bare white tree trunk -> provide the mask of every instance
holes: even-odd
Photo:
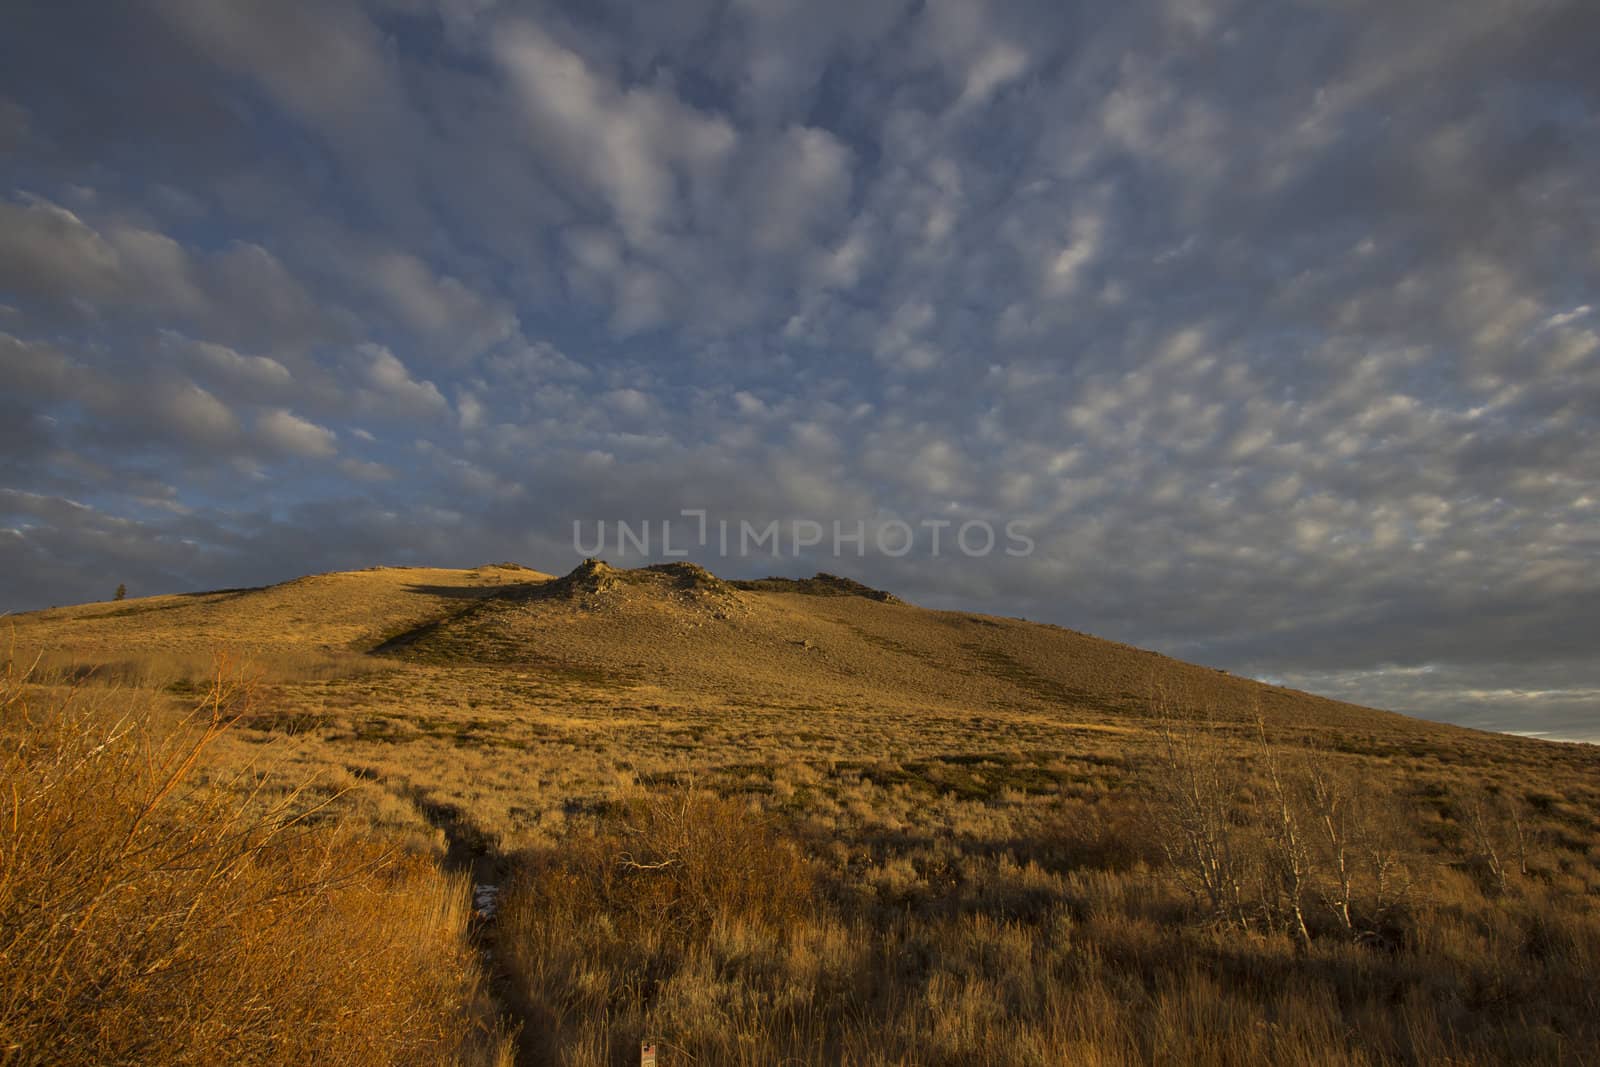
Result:
[[[1283,901],[1283,916],[1291,934],[1303,945],[1310,942],[1310,934],[1305,915],[1305,901],[1312,876],[1312,860],[1278,756],[1268,737],[1264,715],[1257,706],[1256,722],[1260,761],[1266,770],[1271,788],[1272,809],[1269,816],[1268,839],[1270,848],[1269,863]]]
[[[1313,765],[1308,772],[1308,787],[1313,819],[1320,837],[1320,844],[1324,853],[1326,876],[1322,893],[1323,904],[1349,935],[1354,933],[1352,910],[1355,869],[1352,853],[1352,813],[1353,799],[1347,785],[1327,769]]]
[[[1164,692],[1158,695],[1157,709],[1160,719],[1162,778],[1157,784],[1159,816],[1168,825],[1162,848],[1179,877],[1193,895],[1204,899],[1216,919],[1239,928],[1248,927],[1235,829],[1231,819],[1231,800],[1236,784],[1227,755],[1209,724],[1175,721]]]

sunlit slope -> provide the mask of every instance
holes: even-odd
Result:
[[[79,605],[19,615],[9,620],[19,646],[91,656],[133,655],[150,652],[207,653],[223,648],[245,654],[315,651],[366,651],[393,635],[447,614],[478,597],[490,595],[514,582],[543,581],[550,576],[514,566],[495,565],[467,570],[432,568],[387,567],[308,576],[268,587],[159,596]]]
[[[858,587],[791,583],[727,583],[688,563],[628,572],[588,563],[560,580],[514,586],[466,604],[391,641],[378,651],[417,662],[498,664],[542,670],[604,686],[645,686],[737,704],[846,706],[866,701],[881,707],[921,703],[972,710],[1069,712],[1086,719],[1146,715],[1161,701],[1183,712],[1212,710],[1233,717],[1259,706],[1271,719],[1342,728],[1393,724],[1397,716],[1255,682],[1053,626],[988,616],[922,609]]]
[[[688,563],[624,571],[593,561],[560,578],[508,564],[466,570],[386,567],[310,576],[263,588],[152,597],[35,612],[12,619],[18,645],[107,660],[154,651],[196,656],[224,647],[248,656],[356,652],[416,666],[503,666],[598,690],[638,689],[733,706],[915,708],[1066,715],[1089,722],[1148,716],[1157,705],[1184,714],[1210,711],[1232,718],[1260,707],[1270,720],[1343,729],[1394,726],[1401,717],[1255,682],[1054,626],[968,613],[927,610],[838,578],[730,583]]]

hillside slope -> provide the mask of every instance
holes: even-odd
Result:
[[[729,583],[687,562],[625,571],[591,560],[560,578],[508,564],[465,570],[385,568],[311,576],[264,588],[146,598],[37,612],[13,620],[19,644],[106,658],[149,650],[195,654],[226,646],[257,656],[311,651],[360,653],[427,667],[496,667],[609,689],[646,686],[662,695],[737,706],[935,708],[947,711],[1065,713],[1088,722],[1147,717],[1159,705],[1182,714],[1248,715],[1258,707],[1271,720],[1307,727],[1382,729],[1402,724],[1398,716],[1241,678],[1051,625],[976,614],[923,609],[847,580],[824,575],[811,579]]]
[[[591,560],[560,578],[506,564],[465,570],[392,568],[319,575],[262,588],[87,605],[15,617],[13,651],[48,655],[27,693],[7,722],[31,754],[47,708],[84,695],[119,710],[140,700],[148,723],[203,708],[210,651],[231,648],[249,662],[198,775],[240,794],[239,805],[305,803],[360,846],[434,857],[486,910],[470,926],[492,952],[504,1009],[520,1014],[523,1063],[589,1063],[588,1050],[632,1048],[647,1033],[706,1062],[1044,1062],[1064,1048],[1086,1063],[1577,1063],[1596,1043],[1593,978],[1600,953],[1600,748],[1481,733],[1296,693],[1046,624],[916,607],[837,577],[729,582],[687,563],[623,571]],[[55,901],[55,860],[34,899]]]
[[[498,664],[576,672],[704,695],[719,694],[732,703],[921,704],[976,710],[1065,710],[1079,716],[1146,716],[1159,701],[1188,712],[1247,713],[1258,705],[1269,717],[1306,725],[1376,726],[1395,718],[1381,712],[1264,684],[1054,626],[1000,617],[918,608],[862,586],[831,581],[728,583],[689,563],[622,571],[592,560],[560,580],[507,587],[386,644],[380,651],[425,662]]]
[[[10,619],[18,643],[85,654],[132,655],[151,650],[181,653],[206,653],[223,647],[251,653],[368,650],[388,636],[442,616],[475,598],[491,595],[508,583],[549,580],[549,576],[510,563],[464,570],[435,568],[383,567],[306,576],[270,586],[149,597],[62,607],[17,615]]]

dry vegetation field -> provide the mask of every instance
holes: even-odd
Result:
[[[637,1063],[641,1039],[658,1041],[663,1064],[1590,1063],[1600,1054],[1600,749],[1489,735],[1315,698],[1041,624],[916,608],[840,581],[726,583],[689,564],[629,572],[588,564],[560,580],[508,564],[467,571],[388,568],[310,577],[268,588],[85,605],[15,617],[0,729],[0,1063]],[[474,915],[472,884],[497,886],[497,906]]]

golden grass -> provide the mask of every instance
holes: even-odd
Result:
[[[358,827],[311,820],[327,804],[295,791],[268,800],[244,778],[203,785],[196,774],[244,696],[220,672],[188,712],[171,719],[162,704],[134,691],[39,687],[12,663],[0,691],[0,932],[0,1062],[21,1064],[408,1063],[492,1064],[506,1061],[507,1041],[492,1016],[468,937],[468,887],[422,857],[398,851]]]
[[[829,822],[813,814],[774,839],[774,822],[747,802],[669,788],[642,809],[673,814],[664,827],[659,816],[639,816],[638,800],[574,828],[557,845],[518,859],[497,937],[538,1038],[541,1062],[596,1066],[628,1062],[640,1039],[671,1050],[676,1063],[1584,1063],[1600,1047],[1594,968],[1600,966],[1600,910],[1593,852],[1544,847],[1530,853],[1529,873],[1486,882],[1477,869],[1483,847],[1469,835],[1451,842],[1420,811],[1431,793],[1402,788],[1350,819],[1347,860],[1355,871],[1342,880],[1328,847],[1306,845],[1297,920],[1281,868],[1289,849],[1280,828],[1283,812],[1259,753],[1225,749],[1219,757],[1244,770],[1220,797],[1233,897],[1220,901],[1204,892],[1181,845],[1189,800],[1163,787],[1175,768],[1164,753],[1154,753],[1125,795],[1015,807],[987,826],[955,804],[889,834],[882,827],[883,804]],[[1313,767],[1281,753],[1280,778],[1309,841],[1315,818],[1329,809],[1314,799]],[[689,891],[677,880],[714,856],[727,855],[729,877]],[[1459,829],[1471,802],[1468,783],[1444,796],[1441,826]],[[1524,807],[1529,832],[1546,835],[1550,827]],[[673,846],[683,838],[716,843],[714,850]],[[794,869],[795,849],[811,856],[809,874]]]
[[[262,665],[254,704],[211,743],[195,777],[219,798],[253,782],[255,810],[330,805],[292,832],[313,840],[402,842],[425,885],[447,885],[436,860],[506,887],[492,936],[502,1005],[523,1018],[522,1063],[636,1063],[641,1038],[663,1042],[663,1063],[1584,1063],[1600,1045],[1594,975],[1600,962],[1600,750],[1477,733],[1291,693],[1054,628],[839,596],[700,586],[678,574],[542,595],[536,573],[484,570],[332,574],[253,593],[157,599],[156,609],[108,617],[123,605],[60,610],[16,620],[18,643],[52,650],[68,675],[89,664],[122,664],[82,681],[76,699],[196,703],[196,649],[230,643]],[[358,907],[328,942],[428,921],[399,907],[395,927]]]

